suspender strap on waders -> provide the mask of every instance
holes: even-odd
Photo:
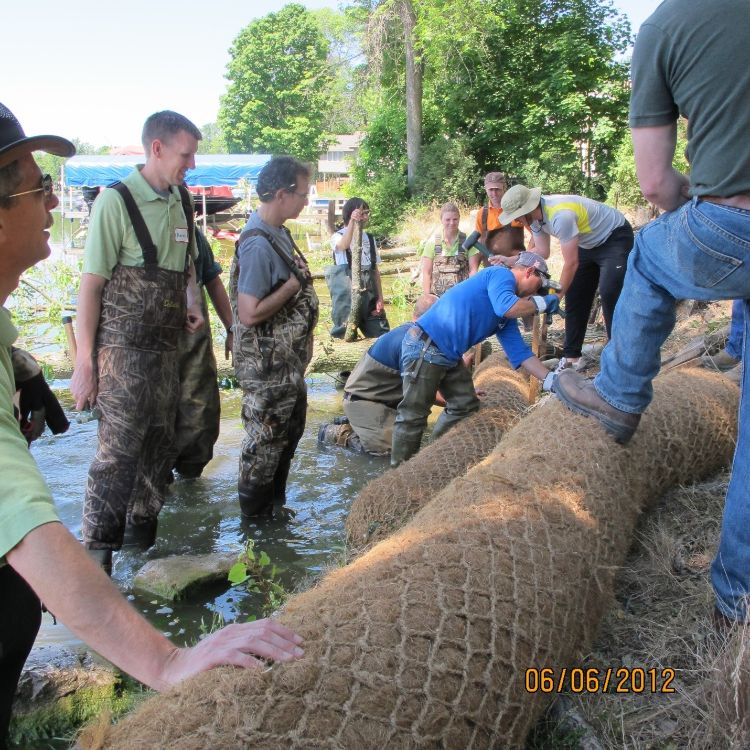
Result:
[[[137,238],[142,250],[146,277],[150,281],[156,281],[156,271],[158,267],[157,248],[152,239],[144,219],[128,187],[123,182],[116,182],[110,186],[121,195]],[[190,201],[189,191],[181,184],[178,188],[188,228],[188,242],[186,252],[185,267],[186,271],[188,266],[190,241],[193,239],[195,230],[193,210]]]
[[[308,278],[297,265],[289,256],[278,244],[274,237],[269,233],[259,228],[253,228],[242,232],[235,245],[237,251],[246,238],[257,236],[261,236],[268,241],[272,248],[288,267],[290,271],[297,279],[302,287],[306,286],[308,282]],[[281,228],[285,231],[294,251],[298,254],[305,264],[308,265],[306,259],[299,248],[294,241],[288,228],[282,226]]]

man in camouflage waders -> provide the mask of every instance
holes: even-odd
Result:
[[[256,188],[261,204],[251,216],[238,241],[230,278],[230,297],[233,309],[234,361],[237,378],[243,391],[242,419],[247,434],[241,448],[238,489],[240,507],[244,517],[255,517],[272,511],[274,502],[284,504],[286,484],[292,458],[305,426],[307,399],[304,371],[311,358],[313,335],[318,316],[318,301],[306,262],[283,222],[297,217],[307,203],[309,172],[305,165],[289,156],[274,157],[260,172]]]
[[[220,276],[222,268],[215,259],[209,242],[202,232],[196,228],[196,239],[198,255],[195,265],[199,297],[205,325],[195,332],[182,330],[178,345],[180,394],[175,428],[176,456],[174,468],[182,478],[190,479],[199,477],[206,465],[213,456],[213,447],[219,435],[220,423],[220,399],[217,378],[217,368],[209,322],[206,291],[227,333],[224,355],[228,358],[232,345],[232,311],[227,292]]]
[[[191,197],[183,186],[186,170],[193,168],[200,132],[185,116],[166,110],[148,117],[141,136],[147,160],[119,184],[103,191],[94,203],[84,255],[84,264],[78,300],[77,355],[71,388],[78,409],[95,404],[100,412],[97,452],[90,468],[84,504],[82,532],[85,548],[107,569],[111,569],[112,552],[126,543],[148,548],[155,541],[157,516],[163,504],[168,474],[174,463],[174,426],[179,391],[177,345],[181,330],[197,331],[204,323],[192,265],[196,255]]]

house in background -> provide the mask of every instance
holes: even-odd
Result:
[[[365,131],[356,133],[336,136],[337,140],[329,146],[328,151],[320,156],[318,163],[318,179],[317,188],[318,192],[334,192],[340,190],[343,184],[349,181],[352,167],[357,155],[359,146],[365,135]]]

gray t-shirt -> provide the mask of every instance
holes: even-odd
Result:
[[[541,204],[543,216],[543,223],[533,222],[531,226],[532,234],[538,235],[543,232],[557,238],[563,243],[567,242],[578,236],[578,246],[585,249],[593,249],[604,243],[615,229],[625,224],[626,220],[624,215],[616,209],[583,196],[569,195],[543,195]]]
[[[261,300],[268,295],[289,278],[290,274],[289,266],[279,256],[265,237],[253,236],[244,239],[237,250],[240,268],[238,283],[238,291]],[[262,220],[256,210],[250,216],[243,232],[255,228],[263,230],[274,238],[279,247],[289,254],[290,261],[293,257],[293,247],[287,234],[282,228],[270,226]]]
[[[747,145],[750,122],[750,4],[747,0],[665,0],[640,28],[632,59],[632,86],[630,108],[630,124],[632,128],[662,126],[674,123],[680,113],[688,119],[688,155],[691,166],[690,178],[692,194],[726,196],[750,192],[750,149]]]

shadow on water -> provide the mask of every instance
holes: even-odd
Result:
[[[133,576],[146,561],[171,555],[240,551],[250,537],[259,549],[265,551],[280,570],[285,587],[293,589],[340,560],[344,549],[344,517],[361,486],[387,469],[387,459],[359,456],[339,448],[317,445],[317,426],[341,412],[341,393],[334,388],[332,378],[323,376],[308,380],[309,405],[306,429],[293,462],[287,494],[288,517],[243,524],[240,517],[236,494],[239,448],[244,434],[240,419],[240,391],[223,392],[221,431],[212,459],[199,480],[175,480],[160,516],[157,544],[147,552],[128,550],[115,554],[113,579],[152,623],[179,642],[193,641],[200,632],[202,619],[208,625],[216,612],[228,622],[245,619],[251,615],[261,616],[259,601],[240,588],[225,589],[188,602],[169,602],[132,591]],[[82,500],[89,466],[96,448],[96,423],[78,424],[73,421],[68,433],[54,438],[46,434],[34,444],[32,452],[50,487],[63,523],[80,538]],[[65,628],[46,618],[37,643],[77,642]]]

